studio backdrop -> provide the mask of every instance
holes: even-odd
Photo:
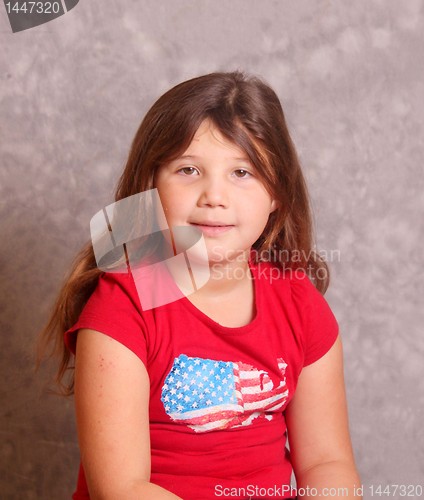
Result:
[[[0,497],[11,500],[69,499],[74,488],[79,460],[72,401],[46,392],[53,365],[44,365],[38,373],[34,373],[34,345],[74,255],[89,238],[90,217],[110,203],[131,142],[142,117],[157,97],[176,83],[211,71],[239,69],[264,78],[279,95],[309,186],[313,206],[318,250],[327,260],[333,276],[326,297],[339,322],[345,356],[345,371],[352,440],[366,500],[374,497],[377,486],[413,485],[414,498],[419,498],[424,476],[424,440],[422,430],[424,402],[424,290],[422,245],[424,225],[423,125],[424,121],[424,4],[419,0],[360,0],[356,2],[319,0],[168,0],[118,1],[83,0],[54,2],[44,17],[19,16],[13,1],[0,5],[0,210],[0,326],[1,378]]]

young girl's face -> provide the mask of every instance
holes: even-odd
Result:
[[[200,126],[187,150],[178,158],[160,168],[156,176],[155,185],[158,190],[169,227],[192,225],[202,231],[207,247],[209,262],[229,262],[246,253],[263,232],[270,214],[276,207],[276,202],[271,198],[254,167],[242,149],[224,137],[210,121],[206,120]]]

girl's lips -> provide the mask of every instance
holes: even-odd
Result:
[[[200,229],[204,235],[209,236],[215,236],[227,232],[233,228],[235,226],[231,225],[209,225],[190,223],[194,226]]]

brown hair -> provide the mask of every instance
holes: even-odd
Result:
[[[291,270],[306,269],[317,289],[324,293],[328,286],[329,276],[327,265],[313,249],[312,220],[308,193],[295,148],[288,131],[280,101],[274,91],[259,78],[247,76],[238,71],[229,73],[214,73],[192,79],[175,86],[156,101],[144,118],[134,138],[126,165],[116,190],[115,201],[119,200],[154,187],[155,174],[160,166],[181,154],[186,150],[199,126],[206,119],[210,119],[223,135],[245,151],[256,168],[271,196],[279,202],[279,206],[270,216],[265,230],[253,247],[259,257],[265,253],[276,256],[276,264]],[[57,354],[61,359],[56,379],[65,394],[71,394],[73,390],[73,375],[65,382],[65,374],[71,367],[71,355],[64,344],[63,335],[77,320],[85,304],[95,288],[101,272],[97,267],[91,242],[78,254],[59,294],[48,323],[41,334],[41,353],[51,344],[51,354]]]

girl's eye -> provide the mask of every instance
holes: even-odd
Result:
[[[252,174],[246,170],[244,169],[238,169],[234,172],[236,176],[236,177],[241,178],[246,178],[251,176]]]
[[[178,173],[181,173],[188,176],[192,176],[193,175],[197,172],[199,172],[194,167],[188,166],[187,167],[183,167],[178,170]]]

